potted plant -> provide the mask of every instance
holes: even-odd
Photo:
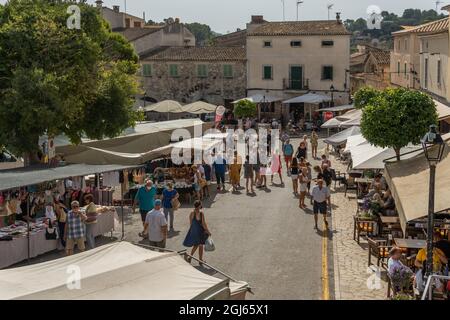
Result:
[[[411,283],[413,278],[413,273],[411,269],[403,265],[395,265],[389,270],[389,274],[391,281],[393,287],[397,293],[396,295],[406,295],[405,290],[407,290],[411,287]],[[405,300],[401,296],[399,300]]]

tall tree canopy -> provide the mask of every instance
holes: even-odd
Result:
[[[256,104],[248,100],[244,99],[236,103],[234,107],[234,113],[235,117],[239,118],[254,117],[257,113],[258,109]]]
[[[439,14],[434,10],[406,9],[401,16],[387,11],[382,11],[381,15],[383,18],[380,30],[371,30],[367,28],[366,16],[355,20],[349,19],[344,22],[348,30],[354,34],[352,43],[354,46],[357,37],[363,36],[372,39],[376,39],[385,43],[387,47],[392,46],[392,37],[390,33],[401,30],[401,26],[415,26],[444,18],[445,14]]]
[[[35,155],[38,149],[38,137],[44,134],[54,136],[62,133],[67,135],[73,143],[79,143],[84,135],[93,139],[117,136],[126,128],[134,125],[139,116],[133,109],[133,95],[137,93],[137,82],[135,76],[138,66],[138,58],[132,46],[119,34],[112,33],[106,21],[101,18],[97,9],[87,4],[64,0],[10,0],[4,6],[0,5],[0,115],[0,144],[17,154]],[[81,29],[71,29],[67,28],[67,21],[71,14],[67,13],[68,6],[77,4],[81,10]]]
[[[209,25],[196,22],[191,23],[184,23],[187,29],[193,33],[196,39],[196,46],[205,46],[210,44],[213,38],[218,36],[221,34],[212,31]],[[152,26],[153,25],[157,25],[162,26],[166,24],[171,23],[176,20],[173,18],[166,18],[161,22],[157,22],[152,20],[146,21],[146,25]]]
[[[438,117],[435,104],[430,96],[422,92],[403,88],[389,88],[375,95],[373,91],[365,90],[365,94],[360,94],[360,102],[363,113],[361,121],[361,132],[366,139],[375,146],[394,149],[398,160],[400,160],[400,149],[406,146],[410,143],[419,144],[421,139],[428,130],[430,125],[438,123]]]

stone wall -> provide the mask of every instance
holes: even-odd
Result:
[[[169,99],[184,103],[189,103],[201,100],[218,105],[223,105],[228,101],[233,101],[242,98],[246,96],[246,66],[245,61],[227,62],[204,62],[182,61],[141,61],[142,64],[150,64],[152,67],[152,76],[148,77],[141,77],[142,86],[148,97],[161,101]],[[208,76],[204,78],[198,77],[197,72],[197,65],[206,63],[208,70]],[[233,65],[233,78],[223,78],[223,64],[228,64]],[[169,77],[169,64],[177,64],[179,77]]]

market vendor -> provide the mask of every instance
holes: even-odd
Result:
[[[89,249],[94,249],[95,247],[95,239],[94,228],[97,222],[98,213],[97,212],[97,208],[94,202],[94,197],[90,194],[89,194],[84,197],[86,205],[85,208],[85,213],[87,217],[86,222],[85,220],[86,228],[86,241]]]
[[[165,179],[165,169],[161,167],[156,167],[153,173],[156,179],[156,182],[159,183],[163,183]]]
[[[30,215],[33,219],[37,219],[40,218],[45,217],[45,199],[43,195],[44,194],[39,194],[33,201],[31,208]]]
[[[60,201],[55,201],[55,211],[57,218],[59,235],[62,246],[64,247],[66,246],[65,235],[65,228],[67,216],[68,211],[62,200],[58,200]]]

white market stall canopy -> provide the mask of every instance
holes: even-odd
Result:
[[[85,163],[93,165],[105,165],[109,164],[132,165],[136,165],[145,164],[146,162],[160,158],[166,155],[164,149],[160,148],[140,153],[129,153],[110,151],[108,150],[85,146],[79,146],[77,150],[80,152],[67,155],[65,155],[65,160],[69,163]]]
[[[436,109],[438,114],[438,119],[439,121],[446,120],[450,118],[450,107],[436,100],[432,100],[434,101],[436,105]]]
[[[135,129],[115,138],[95,141],[86,141],[82,144],[77,146],[73,145],[61,146],[56,148],[56,153],[64,154],[65,159],[69,163],[108,164],[136,164],[154,159],[155,154],[154,151],[162,147],[169,145],[174,131],[178,129],[183,129],[190,133],[191,136],[194,136],[195,127],[199,127],[203,133],[203,127],[204,123],[198,119],[183,119],[179,120],[148,123],[137,125]]]
[[[343,144],[346,143],[348,138],[352,136],[359,135],[360,133],[360,128],[358,127],[351,127],[332,136],[324,140],[325,143],[335,146],[338,146]]]
[[[231,103],[235,104],[243,100],[247,100],[252,102],[255,103],[265,103],[263,102],[270,103],[279,101],[283,100],[282,99],[272,96],[259,94],[255,94],[245,98],[234,101]]]
[[[198,101],[193,103],[186,105],[182,107],[183,111],[192,114],[204,114],[215,113],[218,106],[201,101]]]
[[[360,126],[362,115],[362,110],[360,109],[357,109],[349,111],[342,115],[337,117],[336,118],[342,121],[340,125],[341,128],[346,128],[356,126]]]
[[[177,253],[161,253],[142,248],[127,242],[117,242],[67,257],[34,265],[0,271],[0,300],[16,299],[29,300],[129,300],[133,299],[142,300],[188,300],[229,299],[231,293],[228,279],[223,280],[203,273],[189,264]],[[81,278],[80,289],[69,289],[67,283],[71,270],[78,271]],[[238,282],[238,288],[246,287],[246,283]]]
[[[339,128],[339,127],[342,122],[336,118],[331,118],[331,119],[327,121],[321,125],[321,128],[328,129],[335,128]]]
[[[413,158],[392,163],[388,163],[385,168],[386,180],[392,193],[396,203],[396,207],[399,214],[403,230],[405,230],[408,222],[428,216],[428,204],[429,180],[430,172],[429,165],[423,153]],[[442,137],[447,144],[442,161],[436,166],[435,205],[435,212],[443,211],[450,208],[450,189],[449,185],[450,177],[450,133]]]
[[[395,151],[391,148],[384,148],[376,147],[368,143],[363,143],[363,144],[353,147],[351,153],[353,169],[356,170],[382,169],[386,166],[384,160],[395,161]],[[408,145],[400,150],[401,159],[406,159],[411,158],[422,152],[422,147],[418,146]]]
[[[318,111],[334,112],[338,112],[350,110],[355,109],[354,105],[341,105],[343,106],[338,106],[326,108],[321,109]]]
[[[159,102],[149,106],[146,106],[144,109],[145,112],[150,112],[169,113],[180,113],[184,112],[182,106],[179,102],[171,100],[165,100],[160,102]]]
[[[73,177],[85,176],[93,174],[111,172],[129,169],[139,167],[137,166],[111,165],[99,165],[77,164],[51,168],[41,166],[37,167],[25,167],[14,169],[0,171],[0,191],[5,190],[9,190],[19,188],[25,186],[35,185],[41,183]]]
[[[343,122],[340,124],[340,128],[346,128],[354,126],[360,126],[361,122],[361,119],[359,118],[354,118],[356,119],[351,119]]]
[[[325,95],[321,94],[307,93],[307,94],[283,101],[283,103],[287,104],[292,103],[301,103],[318,104],[323,102],[327,102],[331,101],[331,98]]]
[[[345,153],[350,152],[351,152],[352,148],[353,148],[364,143],[367,143],[367,140],[364,138],[362,134],[357,134],[359,135],[354,135],[347,138],[346,146],[344,150]]]
[[[171,150],[175,148],[180,149],[188,149],[204,151],[209,151],[217,147],[223,143],[223,141],[218,139],[207,139],[200,137],[196,138],[181,141],[162,148],[161,149]]]

